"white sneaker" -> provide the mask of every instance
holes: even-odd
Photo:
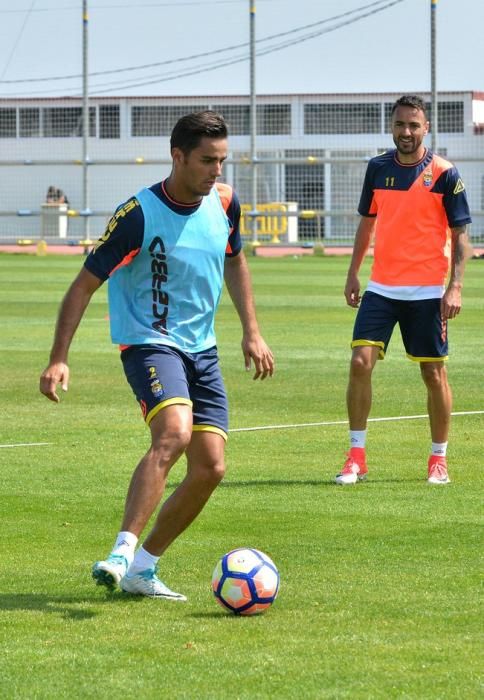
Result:
[[[131,575],[127,574],[121,579],[120,584],[121,589],[128,593],[150,597],[162,598],[180,601],[186,601],[187,599],[184,595],[170,590],[156,575],[155,569],[153,568]]]
[[[118,585],[127,572],[129,565],[127,558],[121,555],[116,555],[110,554],[106,560],[95,562],[92,568],[92,576],[98,585],[103,585],[109,588],[113,588]]]

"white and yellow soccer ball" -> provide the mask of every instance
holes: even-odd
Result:
[[[262,613],[271,606],[278,594],[280,579],[278,570],[271,558],[259,550],[251,548],[240,548],[231,551],[224,555],[218,562],[213,572],[212,579],[212,589],[217,602],[225,609],[237,615],[250,615]]]

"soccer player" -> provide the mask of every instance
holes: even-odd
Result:
[[[108,289],[112,341],[120,345],[123,369],[151,432],[151,445],[134,471],[128,491],[120,531],[109,557],[94,564],[91,574],[97,583],[135,594],[182,601],[186,597],[169,589],[156,575],[159,557],[199,514],[224,474],[224,450],[228,428],[228,412],[226,394],[220,371],[214,329],[214,316],[221,294],[224,279],[243,327],[242,348],[247,371],[254,362],[254,379],[264,379],[274,373],[274,356],[262,337],[257,322],[248,266],[243,252],[239,228],[240,206],[236,195],[228,185],[216,183],[227,155],[227,127],[222,117],[211,111],[185,115],[176,124],[171,135],[172,172],[167,179],[142,190],[117,209],[99,242],[65,296],[60,309],[49,365],[40,376],[40,391],[53,401],[58,402],[57,384],[67,391],[69,375],[67,356],[74,333],[94,292],[109,278]],[[155,524],[137,551],[138,539],[163,496],[168,473],[184,452],[187,459],[187,475],[159,510]]]
[[[347,398],[350,434],[350,449],[342,470],[336,477],[336,484],[348,485],[365,478],[368,472],[365,453],[367,423],[372,401],[371,377],[376,361],[384,358],[394,327],[398,322],[408,358],[419,363],[422,378],[426,387],[432,445],[428,465],[428,483],[446,485],[449,481],[446,457],[452,400],[445,363],[448,355],[447,321],[459,315],[465,263],[470,249],[466,227],[471,221],[464,185],[454,165],[425,148],[423,140],[429,129],[424,100],[415,96],[403,96],[393,104],[391,126],[395,149],[369,160],[358,210],[362,218],[358,227],[344,292],[348,306],[359,307],[354,326]],[[360,303],[360,285],[358,273],[367,250],[374,237],[374,259],[369,283]]]

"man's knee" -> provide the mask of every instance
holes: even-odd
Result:
[[[193,471],[194,475],[199,482],[204,483],[213,487],[217,486],[223,479],[226,472],[225,463],[223,459],[215,459],[204,462],[206,463],[200,463],[193,467]]]
[[[373,348],[367,347],[354,349],[350,363],[350,372],[353,377],[364,377],[370,375],[373,369],[376,359],[374,356]]]
[[[171,466],[182,456],[190,442],[191,436],[191,431],[186,428],[175,429],[173,427],[162,432],[157,432],[152,435],[152,443],[149,451],[157,464],[161,467],[167,464]]]
[[[429,389],[437,389],[447,385],[447,373],[445,365],[441,362],[439,363],[420,363],[421,375],[424,382]]]
[[[191,435],[191,430],[184,427],[180,427],[177,429],[172,428],[154,436],[152,442],[152,448],[155,450],[167,450],[175,454],[182,454],[190,443]]]
[[[220,483],[223,479],[225,475],[226,471],[225,463],[222,461],[216,463],[212,465],[210,470],[211,474],[211,480],[217,484]]]
[[[225,475],[225,441],[220,435],[210,431],[200,431],[194,430],[191,442],[187,450],[187,465],[190,476],[201,484],[215,488]]]
[[[157,458],[160,463],[168,461],[172,462],[179,458],[185,451],[190,443],[192,436],[192,428],[191,409],[185,406],[174,405],[161,410],[153,419],[150,426],[152,441],[150,450]]]

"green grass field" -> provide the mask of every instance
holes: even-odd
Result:
[[[368,450],[370,481],[347,488],[332,485],[347,448],[345,394],[353,311],[345,305],[342,290],[349,258],[314,257],[250,260],[262,331],[276,354],[277,374],[265,383],[253,382],[243,368],[238,320],[225,294],[218,315],[219,348],[231,404],[231,427],[285,426],[262,431],[232,432],[227,447],[228,475],[194,525],[170,548],[162,560],[159,576],[190,599],[184,604],[106,594],[90,579],[91,562],[108,554],[118,529],[130,472],[148,445],[148,435],[109,339],[105,289],[95,295],[71,348],[71,387],[59,405],[52,404],[38,393],[38,376],[47,363],[57,309],[62,296],[83,261],[79,257],[0,255],[0,384],[1,398],[0,445],[48,442],[46,446],[1,447],[0,694],[2,698],[312,698],[481,698],[482,643],[480,573],[483,414],[455,416],[448,453],[452,485],[434,488],[425,483],[429,438],[427,421],[420,418],[370,423]],[[220,555],[238,546],[254,546],[270,554],[280,569],[281,587],[278,599],[265,615],[240,619],[223,612],[212,596],[209,580]],[[483,261],[469,261],[462,315],[451,323],[449,373],[454,392],[454,412],[484,410],[482,349],[484,300]],[[373,418],[424,415],[426,402],[418,367],[405,358],[398,331],[375,374]],[[185,466],[181,462],[172,472],[168,493],[181,481]]]

